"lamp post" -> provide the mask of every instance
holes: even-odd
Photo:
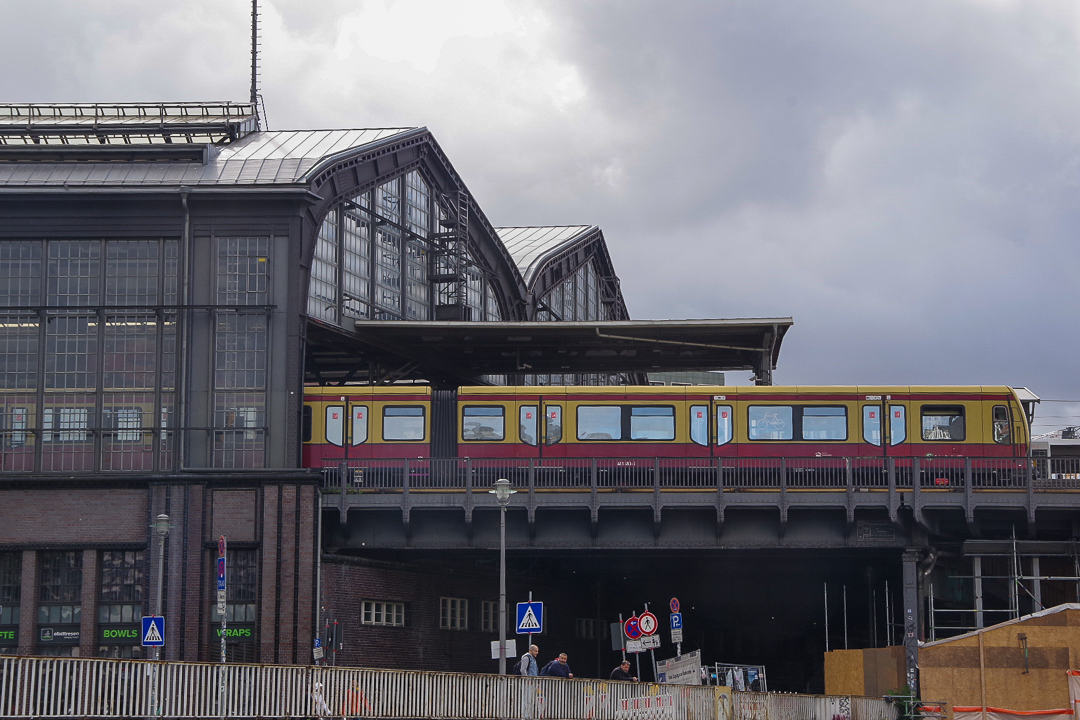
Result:
[[[506,508],[509,503],[511,495],[518,492],[512,488],[510,481],[504,478],[495,480],[494,488],[488,492],[495,494],[497,503],[500,507],[500,589],[499,612],[499,675],[506,674],[506,577],[506,557],[505,526]]]
[[[164,554],[165,541],[169,533],[170,525],[170,517],[163,513],[157,516],[151,527],[154,535],[158,537],[158,568],[156,582],[156,595],[154,613],[159,616],[163,615]],[[160,668],[155,664],[154,669],[154,685],[152,689],[151,709],[153,715],[160,715],[159,700],[159,686]],[[154,646],[154,661],[160,661],[160,646]]]

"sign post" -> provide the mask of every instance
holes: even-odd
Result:
[[[672,597],[669,604],[671,612],[670,619],[670,623],[672,642],[676,644],[676,658],[682,658],[681,645],[683,637],[682,626],[682,615],[680,611],[680,603],[677,597]]]
[[[219,537],[218,547],[217,580],[218,602],[218,612],[221,617],[220,640],[220,659],[221,663],[219,697],[219,714],[223,719],[226,715],[225,707],[226,693],[226,686],[225,665],[227,657],[226,650],[227,627],[226,606],[227,596],[226,573],[226,564],[227,542],[225,534]]]

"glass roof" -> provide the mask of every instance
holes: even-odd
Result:
[[[531,283],[533,275],[540,265],[542,259],[559,248],[572,242],[587,232],[597,227],[590,225],[565,226],[504,227],[495,229],[499,237],[511,256],[527,284]]]

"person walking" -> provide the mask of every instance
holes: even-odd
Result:
[[[539,675],[539,669],[538,664],[535,658],[538,656],[538,646],[534,645],[530,645],[528,651],[521,657],[518,667],[518,674],[525,676],[530,676],[534,677]]]
[[[573,678],[573,674],[568,666],[566,653],[561,653],[558,657],[550,662],[541,670],[540,675],[550,677]]]
[[[628,681],[637,682],[638,678],[631,675],[629,671],[631,665],[629,660],[623,660],[622,663],[613,670],[610,675],[610,680]]]

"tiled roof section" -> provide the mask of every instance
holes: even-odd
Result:
[[[511,255],[519,271],[527,283],[531,282],[533,275],[538,268],[543,258],[560,248],[571,243],[597,226],[587,225],[565,226],[513,227],[495,228],[500,239]]]
[[[63,187],[248,186],[293,185],[306,182],[311,173],[335,158],[410,132],[417,128],[379,128],[375,129],[291,131],[262,131],[252,133],[213,152],[207,163],[138,161],[134,162],[0,162],[0,190],[24,187],[58,186]]]

